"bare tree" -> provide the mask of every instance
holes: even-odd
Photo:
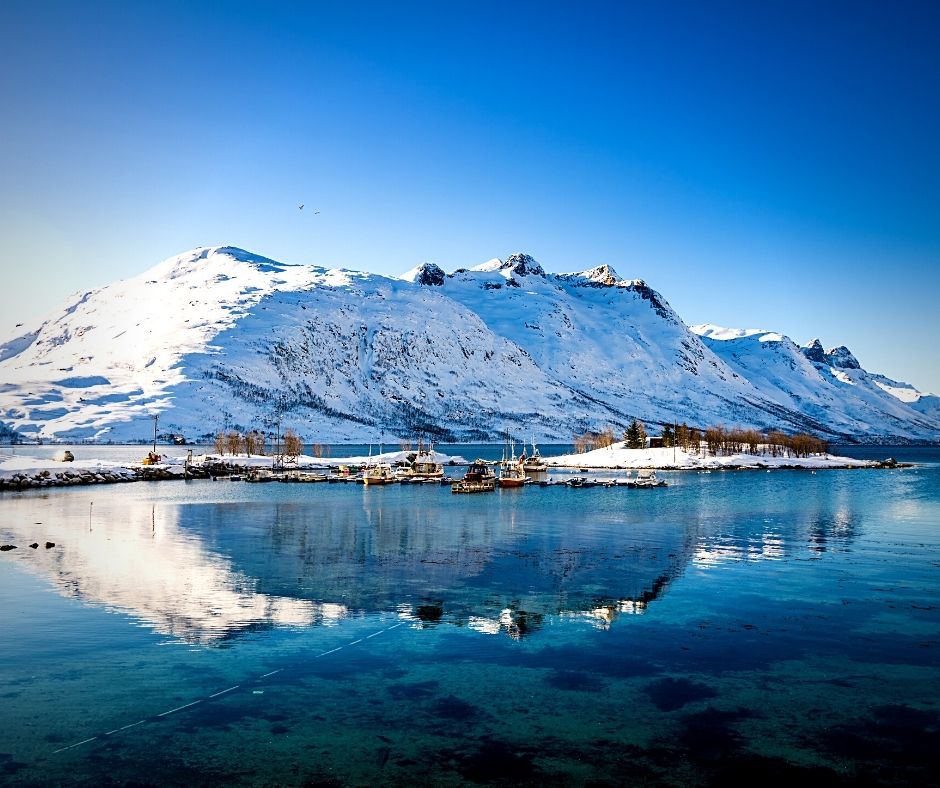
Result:
[[[216,433],[215,438],[214,444],[215,454],[222,456],[225,452],[226,442],[224,433],[220,431]]]
[[[226,442],[229,453],[233,455],[241,453],[242,443],[242,439],[237,431],[232,430],[227,433],[225,437]]]
[[[686,423],[683,423],[676,428],[675,437],[676,444],[684,450],[689,452],[690,446],[690,432]]]
[[[284,443],[284,453],[288,458],[295,459],[302,453],[303,446],[301,438],[297,434],[292,428],[287,428],[284,433],[283,439]]]

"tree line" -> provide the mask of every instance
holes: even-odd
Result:
[[[215,453],[221,456],[226,454],[235,455],[241,454],[263,456],[267,455],[267,442],[273,436],[267,435],[262,431],[254,430],[243,433],[234,430],[230,430],[225,432],[221,431],[215,435],[214,444]],[[293,428],[287,428],[277,443],[271,447],[272,452],[290,458],[295,458],[303,453],[304,444],[302,439]],[[315,442],[311,447],[312,456],[319,458],[330,455],[330,447]]]
[[[792,457],[806,457],[813,454],[824,454],[829,452],[829,444],[826,440],[807,433],[787,434],[779,430],[763,431],[751,428],[729,428],[719,425],[702,429],[683,424],[663,426],[661,434],[662,446],[666,448],[678,447],[689,453],[715,456],[742,453]],[[598,432],[590,431],[574,436],[573,441],[576,454],[610,446],[615,442],[615,432],[613,426]],[[626,448],[637,449],[646,447],[647,431],[642,421],[634,419],[621,436]]]

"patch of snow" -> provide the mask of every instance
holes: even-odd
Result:
[[[679,449],[663,448],[629,449],[621,442],[607,447],[579,454],[563,455],[543,458],[546,464],[552,467],[612,469],[641,469],[646,468],[688,470],[740,467],[749,468],[797,466],[803,468],[864,467],[873,466],[874,462],[825,454],[800,458],[792,456],[772,456],[768,453],[757,455],[743,453],[718,456],[704,456]]]

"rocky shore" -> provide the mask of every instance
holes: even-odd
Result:
[[[226,462],[211,462],[195,465],[164,465],[92,468],[75,467],[59,470],[50,468],[25,470],[0,476],[0,491],[14,491],[58,487],[126,483],[142,481],[156,481],[198,479],[211,479],[238,474],[246,474],[256,469],[253,465],[239,465]]]

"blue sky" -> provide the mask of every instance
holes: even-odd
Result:
[[[287,262],[306,262],[396,274],[428,259],[451,269],[526,250],[555,272],[611,263],[623,276],[645,278],[687,321],[776,329],[802,342],[819,335],[825,345],[847,344],[865,366],[940,394],[940,56],[940,4],[933,2],[644,3],[83,3],[7,1],[0,7],[0,259],[5,286],[0,293],[0,331],[50,312],[70,293],[138,273],[163,258],[199,245],[232,244]]]

